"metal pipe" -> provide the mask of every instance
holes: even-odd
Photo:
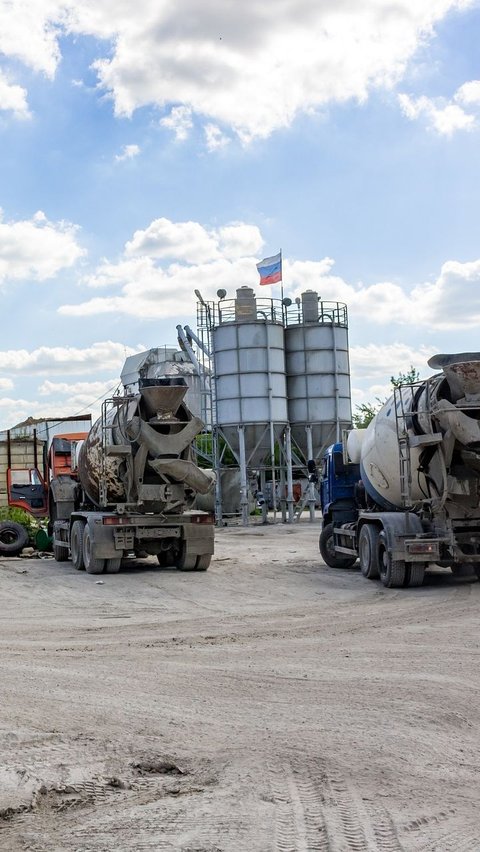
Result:
[[[242,516],[242,522],[243,526],[248,526],[248,488],[246,463],[245,438],[244,427],[240,425],[236,428],[238,429],[239,447],[240,473],[241,484],[240,487],[240,504]]]
[[[293,505],[294,501],[293,496],[293,486],[292,463],[291,427],[287,425],[285,433],[285,445],[287,474],[287,497],[288,519],[289,524],[294,522],[294,512]]]
[[[313,482],[309,482],[308,489],[308,501],[310,517],[310,521],[313,522],[315,519],[315,504],[316,500],[315,495],[315,488]],[[307,453],[308,459],[313,459],[313,446],[312,433],[311,426],[306,426],[307,440]]]
[[[212,352],[207,348],[205,344],[193,331],[188,325],[184,325],[184,330],[187,335],[191,337],[208,358],[212,358]]]
[[[340,442],[340,430],[339,407],[339,398],[338,375],[337,353],[335,329],[336,327],[332,319],[332,335],[333,345],[334,367],[334,376],[335,384],[334,388],[335,398],[335,411],[336,433],[336,442]]]
[[[36,470],[38,467],[37,445],[37,431],[35,427],[33,431],[34,452],[34,466]]]
[[[183,345],[198,375],[201,377],[202,371],[199,363],[196,357],[184,331],[181,325],[177,325],[176,328],[179,340]]]

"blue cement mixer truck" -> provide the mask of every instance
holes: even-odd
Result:
[[[353,429],[346,434],[344,442],[333,444],[325,452],[319,477],[323,524],[320,540],[320,552],[325,563],[331,567],[349,568],[359,559],[361,573],[368,579],[380,579],[385,587],[419,586],[423,583],[425,570],[430,563],[450,568],[455,575],[476,574],[480,579],[480,352],[433,356],[428,362],[430,368],[442,370],[426,380],[400,386],[381,408],[366,429]]]

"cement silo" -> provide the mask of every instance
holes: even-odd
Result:
[[[214,358],[215,388],[215,419],[218,431],[233,452],[240,467],[243,484],[246,489],[247,469],[261,467],[269,457],[272,465],[275,445],[280,438],[288,421],[285,366],[284,334],[282,304],[279,300],[257,299],[251,287],[241,287],[237,291],[235,300],[222,300],[218,306],[217,321],[212,331],[212,346]],[[246,505],[246,494],[242,504]]]
[[[307,290],[286,310],[285,345],[288,404],[288,413],[292,438],[303,460],[314,459],[318,461],[325,446],[341,439],[341,430],[351,425],[351,400],[348,337],[348,321],[346,304],[336,302],[322,302],[316,292]]]

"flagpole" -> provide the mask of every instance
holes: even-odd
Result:
[[[280,247],[280,262],[281,282],[281,292],[282,310],[282,314],[283,312],[283,300],[284,296],[283,283],[283,263],[282,250]]]

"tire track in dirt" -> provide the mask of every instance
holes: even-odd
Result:
[[[295,758],[269,767],[272,793],[276,807],[276,849],[280,852],[363,852],[401,852],[402,848],[388,811],[364,803],[358,791],[352,784],[337,773],[329,775],[322,763]]]

